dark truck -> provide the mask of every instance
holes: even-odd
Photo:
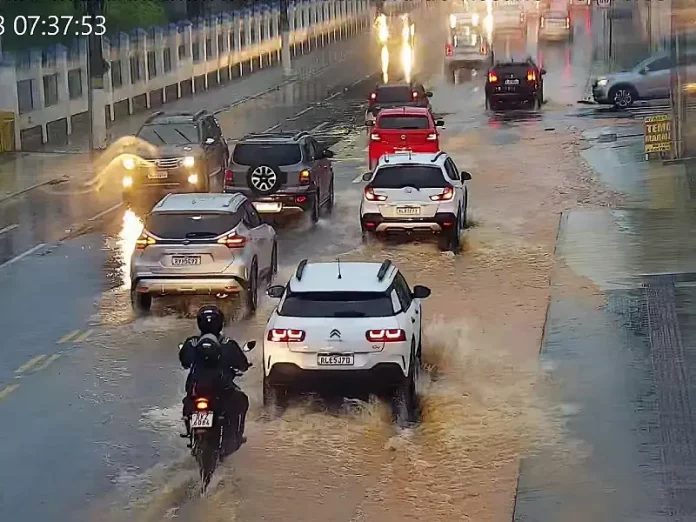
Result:
[[[529,104],[533,107],[540,108],[544,101],[543,88],[543,76],[547,71],[538,66],[531,57],[520,60],[514,59],[507,61],[499,61],[489,70],[485,88],[485,98],[486,108],[495,109],[504,104]]]
[[[432,97],[432,92],[426,90],[422,84],[414,82],[401,82],[403,83],[384,84],[376,86],[375,90],[369,95],[369,105],[366,111],[365,120],[365,124],[369,126],[373,125],[379,112],[383,109],[406,106],[419,107],[424,107],[431,110],[429,98]]]

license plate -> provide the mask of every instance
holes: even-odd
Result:
[[[186,266],[201,265],[201,256],[173,256],[172,259],[172,266]]]
[[[319,366],[354,366],[354,354],[324,355],[320,354],[317,361]]]
[[[416,207],[398,207],[397,210],[397,214],[400,215],[419,215],[420,213],[420,208]]]
[[[515,80],[508,79],[510,80],[505,80],[505,85],[517,85],[520,83],[518,79],[513,79]]]
[[[192,414],[191,421],[191,428],[211,428],[213,425],[213,412],[196,412]]]
[[[278,203],[274,203],[254,202],[253,204],[257,211],[258,212],[268,212],[266,213],[280,212],[282,208],[282,204]]]
[[[168,173],[165,171],[159,171],[152,173],[148,174],[148,178],[151,179],[164,179],[168,178]]]

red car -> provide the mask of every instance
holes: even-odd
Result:
[[[369,168],[373,171],[382,155],[408,151],[416,153],[434,153],[439,151],[439,132],[436,128],[444,125],[443,120],[434,120],[428,108],[412,107],[401,107],[397,108],[383,109],[379,114],[373,127],[370,132],[369,151]]]

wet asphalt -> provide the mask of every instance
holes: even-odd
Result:
[[[165,494],[157,477],[164,469],[190,475],[192,464],[178,435],[180,399],[185,375],[178,366],[177,345],[194,327],[182,310],[157,307],[151,318],[135,319],[128,298],[127,261],[140,230],[139,217],[119,206],[118,179],[107,178],[97,189],[65,183],[40,188],[0,204],[0,325],[5,349],[0,367],[0,412],[4,428],[0,434],[0,519],[20,522],[104,520],[100,513],[118,511],[128,520],[127,507]],[[594,449],[593,457],[579,463],[543,453],[522,462],[516,520],[693,520],[695,495],[682,485],[692,484],[696,429],[687,390],[695,388],[692,319],[694,277],[650,276],[645,274],[695,272],[691,242],[694,219],[687,210],[571,211],[562,219],[557,256],[595,285],[601,302],[552,297],[541,362],[551,380],[562,382],[562,391],[552,399],[566,414],[571,435]],[[380,73],[379,52],[361,39],[339,43],[361,51],[339,67],[218,114],[224,133],[231,139],[270,128],[312,131],[335,151],[336,207],[313,228],[301,221],[279,229],[281,281],[300,259],[338,255],[362,248],[357,216],[362,185],[357,180],[367,168],[365,131],[360,125],[367,95]],[[579,15],[573,44],[537,45],[533,28],[526,41],[500,40],[496,52],[528,51],[546,67],[546,106],[541,110],[488,114],[483,107],[482,75],[443,76],[438,28],[417,42],[415,76],[434,92],[433,106],[445,118],[444,143],[457,143],[457,134],[480,127],[493,128],[495,145],[520,141],[526,125],[542,125],[550,131],[573,127],[595,128],[596,109],[578,108],[592,56],[589,24]],[[256,335],[271,305],[264,297],[257,318],[231,325],[229,333],[243,341]],[[476,150],[452,151],[461,168],[476,167]],[[239,381],[258,409],[261,386],[245,377]],[[420,20],[419,35],[443,21],[436,13]],[[603,165],[601,151],[587,149],[588,164]],[[604,175],[611,180],[611,167],[604,167]],[[554,289],[566,284],[560,275]]]

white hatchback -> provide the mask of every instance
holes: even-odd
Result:
[[[367,181],[360,209],[361,228],[365,239],[378,234],[416,233],[437,234],[441,236],[441,248],[459,252],[462,232],[467,226],[468,192],[465,182],[471,179],[471,174],[465,171],[459,172],[453,160],[444,152],[434,153],[402,153],[382,156],[374,172],[365,174],[362,180]]]
[[[318,388],[333,384],[356,386],[361,393],[389,393],[403,405],[409,418],[416,414],[416,384],[421,363],[422,327],[421,300],[429,296],[431,291],[422,285],[410,288],[403,275],[389,260],[379,263],[352,262],[310,263],[303,259],[287,286],[273,286],[268,289],[269,297],[281,299],[268,321],[263,341],[264,391],[264,404],[276,405],[291,390],[314,391]]]

